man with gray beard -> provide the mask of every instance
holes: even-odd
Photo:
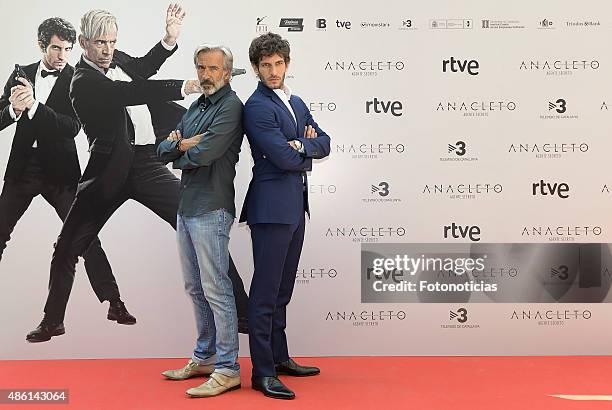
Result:
[[[209,379],[198,387],[187,390],[187,394],[193,397],[208,397],[241,387],[238,360],[238,327],[232,283],[228,275],[229,263],[229,233],[235,217],[234,190],[235,166],[238,161],[243,135],[241,119],[244,106],[229,84],[232,74],[233,57],[231,51],[225,46],[202,45],[195,50],[194,62],[203,95],[191,105],[176,129],[158,148],[158,154],[164,163],[173,162],[173,168],[182,170],[177,222],[177,236],[179,252],[186,290],[193,302],[198,336],[192,357],[184,368],[162,372],[170,380],[183,380],[194,376],[209,375]]]

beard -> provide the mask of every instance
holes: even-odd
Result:
[[[214,82],[206,80],[200,82],[200,84],[203,90],[203,94],[208,97],[216,92],[220,89],[225,85],[225,81],[222,79],[217,82]]]
[[[258,75],[259,79],[270,88],[275,89],[282,89],[284,85],[285,75],[283,75],[280,79],[280,81],[277,86],[272,87],[270,83],[271,79],[265,79],[262,75]],[[278,80],[278,77],[277,79],[274,80]]]

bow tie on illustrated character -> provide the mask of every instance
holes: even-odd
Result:
[[[42,70],[41,73],[42,78],[46,78],[48,76],[53,76],[58,77],[60,73],[60,71],[59,70],[49,71],[46,70]]]

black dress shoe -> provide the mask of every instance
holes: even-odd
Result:
[[[252,384],[252,388],[255,390],[261,391],[265,396],[277,399],[286,399],[290,400],[295,398],[294,392],[287,388],[277,377],[257,376],[252,376],[251,380]]]
[[[54,323],[44,318],[36,329],[27,334],[26,339],[27,341],[32,343],[48,341],[51,337],[65,334],[65,328],[63,323]]]
[[[283,374],[285,375],[302,377],[307,376],[312,376],[316,375],[320,373],[320,369],[316,367],[306,366],[302,366],[298,364],[291,358],[288,360],[275,365],[275,367],[277,374]]]
[[[124,303],[120,300],[110,301],[109,308],[107,318],[109,320],[115,321],[120,324],[131,325],[136,324],[136,318],[129,313],[126,308]]]
[[[238,317],[238,332],[244,334],[248,334],[248,318],[246,317]]]

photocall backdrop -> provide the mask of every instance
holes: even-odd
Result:
[[[249,69],[247,74],[233,79],[232,86],[244,102],[257,85],[248,60],[248,47],[254,36],[271,30],[291,41],[291,63],[286,83],[308,104],[317,122],[333,138],[330,158],[315,162],[308,186],[312,210],[293,298],[288,311],[288,333],[292,355],[518,355],[609,354],[612,350],[612,308],[608,294],[612,276],[608,244],[611,240],[612,180],[608,167],[611,138],[612,6],[603,0],[583,3],[455,1],[424,2],[274,1],[205,2],[185,0],[186,15],[178,50],[163,66],[156,78],[195,78],[191,54],[200,43],[221,43],[233,49],[236,67]],[[39,323],[46,296],[52,246],[62,226],[53,209],[39,196],[18,224],[0,263],[0,359],[143,357],[188,357],[194,345],[195,331],[191,303],[184,293],[173,229],[140,204],[129,201],[114,214],[100,235],[129,311],[139,319],[136,326],[122,326],[106,320],[107,304],[100,305],[91,290],[81,260],[65,319],[67,334],[46,343],[27,344],[24,336]],[[119,19],[118,48],[135,56],[144,54],[163,36],[166,1],[32,1],[20,9],[5,1],[0,2],[4,39],[0,77],[5,82],[16,63],[27,64],[40,59],[35,32],[42,19],[58,15],[69,20],[78,29],[80,17],[91,8],[105,8]],[[452,291],[375,291],[371,265],[374,258],[413,255],[488,255],[483,271],[459,274],[450,270],[385,278],[385,283],[455,283],[496,284],[497,290]],[[234,224],[229,248],[248,289],[253,269],[249,229],[243,224]],[[241,208],[253,165],[245,137],[235,180],[237,209]],[[0,132],[0,172],[4,173],[14,132],[14,125]],[[81,133],[75,138],[82,167],[88,160],[86,137]],[[77,63],[82,51],[76,43],[69,62]],[[241,335],[241,355],[248,355],[248,339]]]

